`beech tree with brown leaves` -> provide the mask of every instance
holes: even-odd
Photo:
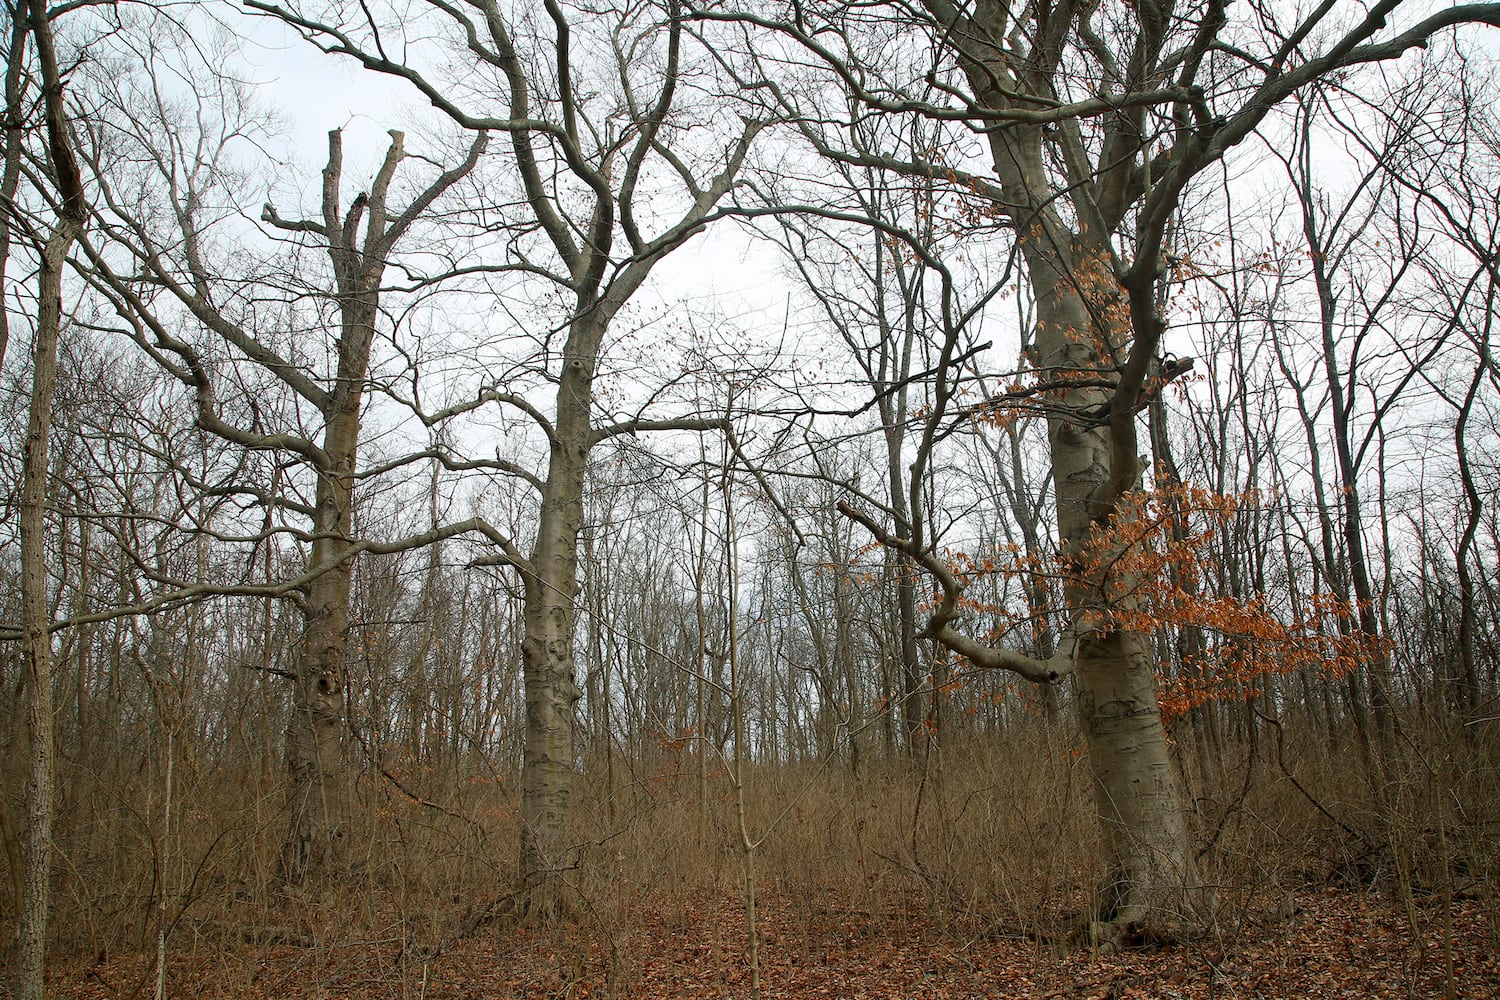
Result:
[[[769,94],[823,157],[949,182],[985,201],[1012,229],[1036,315],[1027,354],[1046,409],[1070,638],[1049,662],[975,641],[959,625],[963,585],[908,523],[889,532],[855,508],[846,508],[882,541],[919,559],[943,591],[924,634],[981,667],[1005,669],[1042,684],[1072,673],[1095,781],[1096,805],[1112,858],[1086,931],[1093,941],[1173,937],[1210,921],[1213,896],[1198,874],[1158,704],[1151,639],[1129,626],[1134,588],[1112,578],[1116,560],[1098,546],[1141,515],[1134,498],[1142,477],[1137,416],[1173,372],[1163,371],[1163,285],[1173,274],[1172,228],[1194,179],[1249,138],[1273,110],[1318,81],[1343,77],[1425,46],[1436,34],[1469,25],[1500,26],[1500,4],[1459,5],[1426,15],[1396,0],[1359,8],[1327,2],[1309,12],[1216,0],[1046,4],[928,0],[911,4],[773,5],[746,10],[715,4],[694,11],[700,22],[734,24],[759,92]],[[983,138],[989,171],[946,158],[942,145],[917,150],[868,146],[849,116],[911,116],[958,124]],[[816,89],[786,81],[783,67],[754,57],[757,37],[796,44],[836,97],[819,103]]]

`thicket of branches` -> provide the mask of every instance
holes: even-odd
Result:
[[[244,11],[8,2],[0,389],[6,514],[0,540],[3,921],[24,996],[40,996],[39,949],[169,948],[193,935],[300,942],[333,924],[393,926],[412,953],[432,954],[492,921],[622,921],[632,899],[735,881],[746,905],[753,965],[756,892],[919,895],[937,910],[1098,944],[1193,934],[1305,877],[1496,900],[1500,700],[1500,373],[1490,344],[1500,281],[1500,140],[1484,4],[1428,16],[1394,3],[1294,20],[1275,6],[1218,4],[892,5],[475,4],[357,15],[252,1]],[[318,109],[273,109],[256,98],[265,51],[230,43],[233,31],[290,39],[411,98],[386,121],[341,123],[316,150],[289,139]],[[1158,803],[1112,805],[1114,702],[1163,730]]]

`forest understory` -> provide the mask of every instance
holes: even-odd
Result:
[[[753,832],[765,838],[755,859],[757,964],[762,995],[790,997],[1484,997],[1500,995],[1500,809],[1493,746],[1462,741],[1435,752],[1435,735],[1410,732],[1379,805],[1359,771],[1357,751],[1318,739],[1277,748],[1271,736],[1225,743],[1221,776],[1189,772],[1203,875],[1215,886],[1215,923],[1181,942],[1139,942],[1124,950],[1090,948],[1075,932],[1100,861],[1087,801],[1087,771],[1067,725],[1033,723],[1006,740],[972,738],[920,762],[877,760],[852,773],[847,764],[761,766],[746,780]],[[148,813],[145,801],[121,810],[120,830],[64,829],[49,996],[128,999],[162,992],[177,997],[739,997],[752,995],[743,868],[725,775],[710,773],[709,800],[701,804],[697,756],[668,746],[651,762],[592,761],[595,777],[613,773],[613,789],[581,781],[580,850],[568,878],[582,900],[575,921],[555,928],[507,920],[515,813],[505,781],[446,781],[438,771],[412,767],[356,788],[360,818],[336,867],[300,888],[279,883],[274,876],[277,822],[209,768],[196,775],[180,830],[152,851],[127,828]],[[1466,753],[1462,773],[1442,770]]]
[[[807,3],[772,0],[235,0],[229,3],[0,1],[0,1000],[451,997],[1500,997],[1500,3],[1121,0]]]

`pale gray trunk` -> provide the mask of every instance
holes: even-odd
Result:
[[[1102,507],[1097,498],[1108,486],[1117,461],[1138,462],[1136,455],[1114,455],[1108,427],[1088,426],[1055,416],[1048,420],[1061,549],[1066,568],[1079,575],[1065,587],[1069,615],[1080,636],[1075,667],[1077,713],[1088,745],[1097,808],[1109,854],[1106,879],[1096,905],[1095,937],[1110,938],[1123,931],[1169,935],[1204,918],[1206,901],[1189,840],[1179,776],[1169,754],[1157,693],[1151,636],[1092,623],[1106,613],[1118,610],[1129,581],[1106,581],[1085,554],[1096,530],[1106,528],[1109,516],[1129,518],[1130,510],[1114,501]],[[1108,313],[1111,303],[1087,302],[1068,290],[1087,264],[1080,259],[1059,273],[1054,255],[1028,254],[1038,311],[1037,347],[1044,370],[1096,371],[1105,364],[1090,333],[1104,342],[1124,334],[1089,322],[1091,313]],[[1082,388],[1069,391],[1064,401],[1070,407],[1101,405],[1108,397],[1104,389]],[[1130,480],[1138,478],[1139,468],[1130,470]]]
[[[1109,853],[1109,865],[1103,891],[1096,904],[1098,922],[1109,930],[1094,928],[1095,937],[1106,940],[1114,931],[1135,929],[1144,934],[1170,934],[1199,922],[1204,903],[1182,808],[1179,776],[1170,756],[1157,700],[1152,645],[1149,636],[1117,631],[1106,638],[1081,643],[1075,674],[1078,713],[1088,744],[1096,804]]]
[[[526,714],[521,806],[520,867],[521,908],[526,916],[546,923],[570,915],[576,907],[575,893],[567,878],[574,842],[569,826],[574,779],[574,706],[583,694],[576,681],[573,647],[579,535],[583,518],[583,496],[593,432],[591,427],[592,377],[604,326],[581,318],[572,324],[558,387],[556,421],[534,548],[523,572],[525,634],[522,645]]]

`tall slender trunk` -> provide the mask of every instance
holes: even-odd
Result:
[[[908,756],[916,756],[925,743],[924,734],[925,708],[922,697],[922,684],[917,624],[917,570],[908,556],[900,552],[896,556],[896,589],[901,691],[901,714],[905,739],[904,747]]]
[[[709,768],[710,732],[716,730],[709,717],[708,671],[711,654],[708,638],[709,619],[706,606],[710,536],[708,522],[710,498],[710,483],[705,470],[700,503],[698,529],[698,548],[694,562],[694,608],[697,636],[694,665],[695,671],[695,723],[698,728],[697,755],[697,843],[700,849],[707,847],[710,833]],[[706,471],[708,467],[706,449],[700,445],[700,459]],[[718,695],[716,690],[713,695],[716,704]]]
[[[1390,659],[1381,639],[1375,593],[1365,550],[1363,508],[1357,484],[1358,466],[1355,458],[1349,423],[1350,408],[1338,368],[1335,334],[1334,295],[1319,252],[1311,253],[1322,312],[1324,363],[1329,386],[1336,461],[1344,516],[1342,532],[1348,566],[1348,577],[1356,604],[1356,622],[1367,649],[1363,659],[1368,675],[1369,703],[1376,727],[1378,756],[1376,760],[1377,772],[1389,761],[1395,746],[1395,726],[1391,690]]]
[[[28,19],[22,12],[22,5],[17,4],[13,15],[6,65],[4,90],[5,98],[3,129],[4,143],[0,169],[0,205],[12,206],[19,186],[21,163],[25,133],[24,106],[26,74],[25,59]],[[9,261],[11,241],[11,219],[9,209],[0,212],[0,365],[5,360],[10,334],[10,314],[5,300],[8,296],[6,277]]]
[[[835,625],[835,657],[845,692],[844,715],[851,771],[857,775],[861,766],[866,739],[864,732],[865,724],[861,683],[856,661],[854,632],[855,614],[853,587],[847,576],[847,559],[841,553],[833,580]]]
[[[1385,787],[1383,772],[1395,748],[1395,721],[1392,701],[1390,657],[1382,642],[1375,594],[1365,550],[1363,511],[1358,485],[1359,463],[1355,453],[1350,422],[1354,404],[1339,368],[1338,334],[1339,306],[1329,259],[1329,249],[1315,203],[1310,117],[1303,117],[1302,143],[1295,180],[1297,185],[1309,261],[1319,302],[1323,369],[1329,392],[1330,412],[1343,513],[1342,533],[1348,565],[1347,577],[1356,603],[1357,626],[1367,650],[1361,659],[1368,675],[1370,709],[1373,715],[1377,737],[1372,778],[1377,788]],[[1348,377],[1351,388],[1359,375],[1351,367]]]
[[[918,632],[917,593],[918,570],[907,553],[894,552],[895,603],[900,681],[901,719],[905,736],[904,749],[908,756],[915,756],[925,744],[924,727],[926,709],[923,701]],[[894,394],[882,392],[877,401],[883,424],[886,450],[886,476],[892,511],[898,530],[910,536],[912,529],[903,456],[908,410],[908,381],[917,323],[914,312],[915,306],[908,295],[900,344],[892,365],[898,388]],[[882,337],[882,345],[890,345],[894,339],[892,330]]]
[[[82,232],[87,210],[79,168],[69,140],[63,90],[47,9],[43,0],[31,0],[28,12],[41,78],[53,180],[62,202],[59,213],[41,252],[33,352],[33,381],[25,436],[22,446],[22,477],[19,510],[23,680],[26,692],[26,727],[29,745],[25,798],[26,829],[21,839],[22,865],[16,948],[16,994],[19,1000],[43,1000],[46,945],[50,899],[54,776],[56,759],[50,625],[46,565],[46,514],[49,491],[49,444],[62,318],[62,275],[68,252]]]
[[[23,453],[22,487],[19,514],[21,573],[23,681],[25,688],[28,765],[25,786],[25,829],[22,839],[22,867],[17,930],[17,996],[25,1000],[41,1000],[50,896],[51,832],[54,815],[53,791],[56,756],[53,721],[52,655],[46,565],[46,517],[49,470],[49,436],[56,379],[60,316],[61,271],[75,229],[62,223],[45,245],[39,281],[39,301],[33,353],[33,381]]]

